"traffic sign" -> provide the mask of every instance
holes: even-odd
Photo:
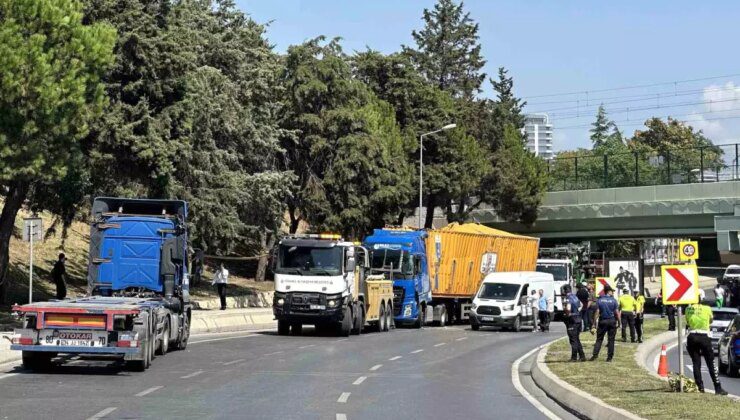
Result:
[[[699,250],[697,241],[681,241],[679,245],[679,261],[693,261],[699,258]]]
[[[595,292],[596,296],[600,296],[604,295],[604,288],[607,284],[613,289],[611,290],[616,290],[615,281],[613,278],[603,277],[595,277]]]
[[[667,305],[682,304],[693,304],[698,302],[699,298],[699,278],[696,265],[665,265],[661,267],[662,281],[662,294],[663,304]]]

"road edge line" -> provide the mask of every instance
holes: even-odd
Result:
[[[559,417],[546,407],[523,387],[519,378],[519,368],[522,362],[536,352],[542,349],[545,345],[541,345],[533,349],[532,349],[518,359],[512,364],[511,377],[512,382],[515,388],[524,398],[544,415],[552,420],[560,420],[560,417]]]

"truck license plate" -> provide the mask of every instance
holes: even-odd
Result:
[[[48,330],[42,330],[40,343],[43,345],[56,346],[91,347],[103,347],[107,346],[107,333],[95,331],[70,331]]]
[[[492,316],[482,316],[481,319],[483,321],[487,321],[491,322],[494,321],[494,317]]]
[[[325,309],[325,305],[311,304],[310,307],[311,310],[323,310]]]

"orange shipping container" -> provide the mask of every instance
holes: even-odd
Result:
[[[433,298],[469,298],[476,293],[484,276],[492,272],[535,271],[539,244],[538,238],[517,235],[473,223],[461,224],[454,223],[436,230],[430,230],[426,242],[427,258],[429,263],[432,294]]]

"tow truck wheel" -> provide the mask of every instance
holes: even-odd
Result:
[[[33,371],[45,371],[50,369],[52,365],[51,363],[52,355],[51,353],[44,353],[28,351],[22,351],[22,359],[24,368]]]
[[[381,304],[379,308],[379,318],[377,324],[377,331],[380,332],[384,331],[385,327],[386,320],[385,311],[385,305]]]
[[[364,324],[364,305],[360,302],[356,307],[355,313],[356,315],[354,319],[354,326],[352,334],[359,335],[362,333],[362,329]]]
[[[390,330],[392,323],[392,311],[390,305],[386,305],[385,313],[385,317],[384,330],[382,330],[386,332]]]
[[[282,320],[278,320],[278,335],[284,336],[289,334],[290,330],[290,324],[286,321]]]
[[[339,335],[343,337],[348,337],[351,332],[353,322],[352,311],[348,305],[343,310],[343,318],[340,324],[339,331]]]

